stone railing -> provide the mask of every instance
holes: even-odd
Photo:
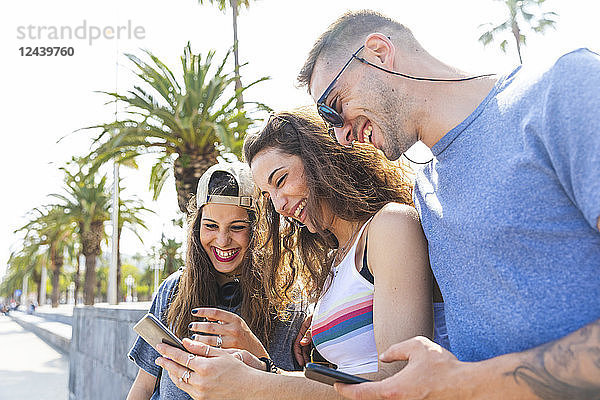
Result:
[[[137,336],[132,329],[133,325],[144,315],[151,303],[129,303],[116,306],[75,307],[73,311],[71,348],[70,353],[69,400],[80,400],[125,399],[138,370],[137,366],[127,359],[127,353]]]

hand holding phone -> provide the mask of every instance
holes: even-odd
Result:
[[[171,331],[157,318],[153,314],[147,313],[132,329],[137,333],[149,344],[156,350],[156,345],[160,343],[164,343],[180,349],[187,352],[181,340]]]
[[[305,367],[304,374],[306,378],[313,380],[333,386],[335,382],[354,384],[358,383],[369,382],[368,379],[345,373],[314,363],[307,363]]]

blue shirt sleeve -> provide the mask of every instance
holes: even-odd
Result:
[[[568,196],[582,213],[585,219],[593,229],[597,230],[598,219],[600,215],[600,56],[586,49],[580,49],[563,56],[557,62],[549,78],[551,82],[545,95],[542,126],[540,136],[548,152],[548,156],[560,182]]]
[[[128,354],[128,358],[132,361],[139,367],[156,378],[161,368],[155,364],[155,360],[161,355],[148,344],[145,340],[138,336],[134,344]],[[179,271],[166,278],[160,286],[157,294],[154,299],[150,308],[149,312],[164,322],[166,322],[166,313],[168,309],[169,299],[179,280],[181,272]]]

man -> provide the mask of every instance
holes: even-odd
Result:
[[[363,11],[342,15],[317,41],[299,75],[299,83],[306,85],[322,117],[333,125],[338,142],[347,145],[355,141],[372,143],[390,159],[397,159],[419,139],[430,147],[435,157],[417,176],[414,197],[429,244],[430,262],[446,304],[446,321],[453,354],[425,338],[414,338],[391,347],[381,357],[388,362],[408,360],[406,368],[382,382],[335,386],[343,396],[356,399],[491,398],[600,399],[600,57],[584,48],[566,55],[544,70],[520,68],[505,76],[471,75],[439,61],[425,51],[406,27],[378,13]]]

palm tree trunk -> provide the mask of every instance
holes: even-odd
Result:
[[[240,111],[243,107],[243,99],[242,95],[240,91],[242,87],[241,79],[239,69],[240,64],[239,63],[238,47],[237,28],[238,4],[238,0],[230,0],[230,4],[233,12],[233,30],[234,42],[233,46],[234,56],[234,62],[235,84],[235,89],[238,94],[236,95],[237,101],[237,107]]]
[[[57,308],[59,303],[59,297],[60,293],[59,288],[59,283],[60,271],[57,269],[53,269],[52,280],[52,291],[51,298],[52,306],[53,308]]]
[[[39,273],[34,269],[32,272],[32,277],[33,281],[37,283],[37,304],[40,304],[41,288],[41,273]]]
[[[85,261],[86,269],[85,273],[84,292],[84,305],[93,305],[95,301],[94,299],[96,283],[96,259],[95,255],[90,254],[85,256]]]
[[[101,252],[100,246],[104,228],[104,221],[95,221],[90,224],[89,229],[85,230],[85,227],[80,224],[81,228],[81,235],[82,251],[86,259],[85,261],[86,267],[84,289],[84,305],[93,305],[95,301],[96,277],[96,258]]]
[[[77,305],[78,301],[78,294],[80,290],[80,260],[81,252],[78,252],[76,264],[76,270],[74,280],[75,285],[74,296],[74,304]]]
[[[54,308],[58,307],[59,303],[59,299],[60,293],[59,286],[61,270],[62,270],[63,260],[56,258],[52,263],[52,290],[51,299],[52,307]]]
[[[63,259],[61,254],[59,250],[53,245],[51,245],[50,253],[50,257],[52,274],[52,290],[51,299],[52,307],[54,308],[58,307],[60,291],[59,293],[59,280],[61,271],[63,264]]]
[[[186,149],[185,156],[180,154],[174,163],[174,174],[179,207],[182,212],[187,214],[187,205],[191,196],[196,193],[199,179],[205,171],[217,162],[214,146],[209,146],[204,153],[198,153],[198,149]]]

